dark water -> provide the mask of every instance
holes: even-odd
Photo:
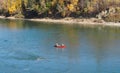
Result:
[[[120,73],[120,28],[97,27],[87,27],[76,25],[62,25],[58,24],[34,22],[21,20],[2,20],[1,18],[0,23],[0,73]],[[58,49],[53,47],[56,42],[66,44],[67,48],[63,49]]]

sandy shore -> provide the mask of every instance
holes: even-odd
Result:
[[[32,21],[43,22],[49,22],[54,23],[67,24],[77,24],[87,26],[109,26],[120,27],[120,23],[108,22],[103,21],[105,20],[101,20],[94,18],[88,18],[90,19],[82,18],[70,18],[56,19],[45,18],[39,19],[40,18],[30,19],[17,18],[13,17],[7,17],[7,18],[3,16],[0,16],[1,19],[13,19],[26,20]]]

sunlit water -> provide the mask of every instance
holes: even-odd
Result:
[[[120,73],[120,28],[97,27],[87,27],[76,25],[67,25],[59,24],[45,23],[35,22],[20,20],[2,20],[1,18],[0,23],[0,73]],[[53,47],[56,42],[62,44],[60,43],[64,43],[67,47],[64,49],[60,49]]]

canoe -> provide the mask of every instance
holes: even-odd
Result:
[[[61,46],[54,46],[54,47],[63,49],[67,47],[65,46],[59,45]]]

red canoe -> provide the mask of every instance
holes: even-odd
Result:
[[[60,46],[62,45],[58,46],[54,46],[54,47],[64,49],[62,48],[66,48],[66,46]]]

